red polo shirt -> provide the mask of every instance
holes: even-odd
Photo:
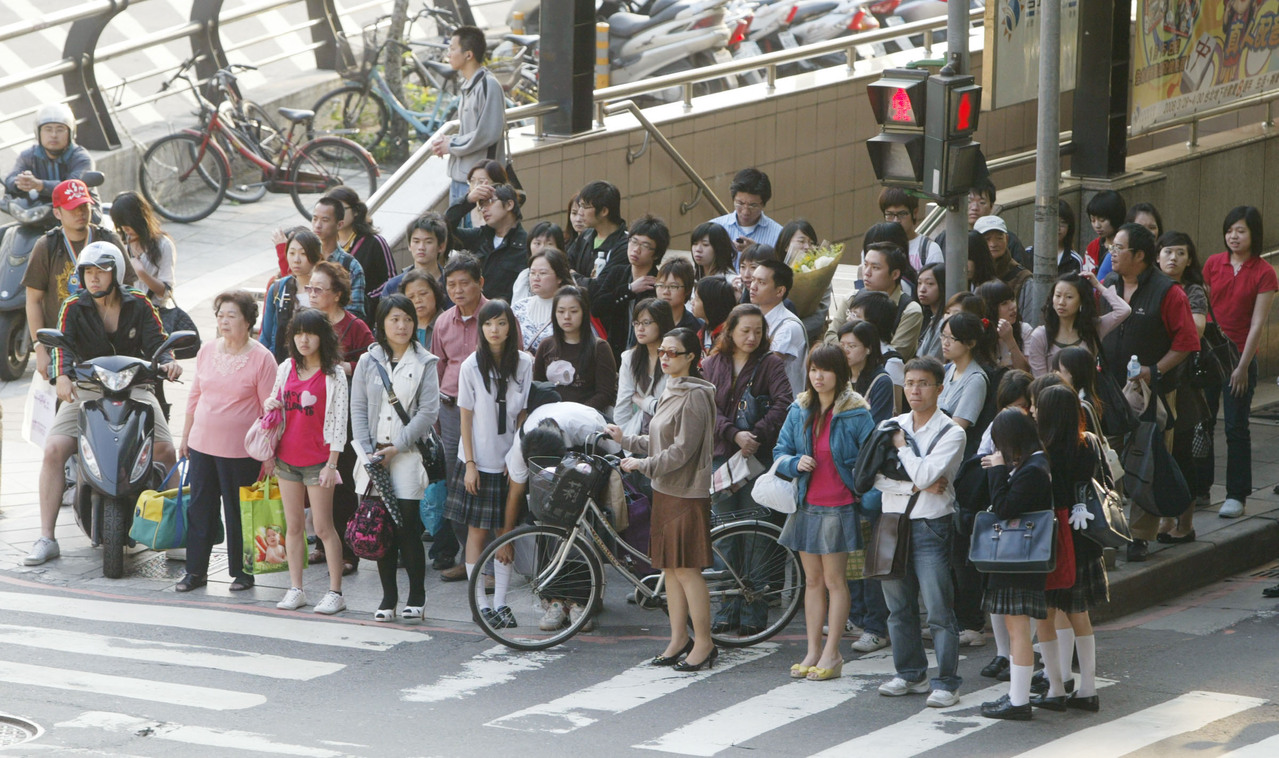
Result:
[[[1231,265],[1229,252],[1221,252],[1208,258],[1203,268],[1204,279],[1209,291],[1212,311],[1216,321],[1241,350],[1246,342],[1257,297],[1261,294],[1279,289],[1279,279],[1271,265],[1256,255],[1251,256],[1236,273]]]

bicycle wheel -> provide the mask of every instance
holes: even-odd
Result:
[[[781,530],[771,524],[749,522],[729,524],[712,531],[712,550],[717,560],[716,566],[703,572],[707,581],[713,612],[728,604],[737,604],[740,617],[757,623],[712,636],[716,643],[728,647],[743,647],[769,639],[792,620],[802,600],[804,585],[803,571],[797,554],[776,542]]]
[[[385,140],[390,121],[390,116],[386,104],[372,92],[357,84],[350,84],[324,94],[313,107],[315,115],[309,137],[340,136],[350,139],[370,151]]]
[[[335,137],[323,137],[305,143],[294,158],[289,170],[289,180],[292,197],[298,210],[309,220],[314,203],[323,193],[336,186],[345,185],[354,190],[365,201],[372,196],[377,187],[378,168],[368,153],[350,141]]]
[[[240,152],[226,135],[219,133],[216,138],[219,145],[228,157],[230,178],[226,196],[230,200],[246,204],[256,202],[266,195],[266,183],[269,179],[267,172]],[[256,146],[249,136],[241,131],[236,133],[252,150]],[[235,128],[228,125],[225,129]]]
[[[205,142],[201,137],[186,133],[167,136],[153,144],[144,154],[139,170],[139,182],[143,195],[162,216],[170,220],[185,223],[197,221],[210,215],[225,197],[229,183],[229,169],[225,155],[213,142]]]
[[[489,637],[511,648],[527,651],[542,650],[561,643],[575,635],[590,617],[582,613],[576,622],[566,619],[563,626],[549,631],[540,630],[539,623],[546,609],[543,603],[558,600],[588,608],[594,607],[602,594],[604,584],[602,568],[593,548],[580,537],[570,544],[567,530],[548,526],[525,526],[512,531],[491,543],[480,556],[468,584],[468,595],[474,619]],[[513,559],[509,567],[509,582],[504,598],[495,598],[495,589],[488,584],[497,582],[497,551],[505,547],[512,547]],[[481,612],[477,591],[493,609],[503,605],[510,609],[510,617]],[[514,618],[515,626],[506,625],[505,618]]]

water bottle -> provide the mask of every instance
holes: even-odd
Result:
[[[1127,365],[1127,378],[1131,380],[1135,379],[1141,372],[1142,368],[1137,356],[1132,355]]]

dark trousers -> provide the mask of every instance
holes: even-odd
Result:
[[[420,519],[418,500],[398,499],[397,503],[402,516],[403,526],[397,529],[384,557],[377,562],[383,593],[380,609],[394,609],[398,602],[398,565],[401,554],[409,579],[409,591],[407,605],[421,607],[425,602],[425,548],[421,540],[424,527]]]
[[[456,404],[442,401],[440,405],[439,416],[440,433],[444,449],[445,464],[449,482],[454,481],[455,469],[459,466],[458,453],[460,442],[460,412]],[[430,558],[434,560],[441,558],[457,558],[466,537],[466,526],[445,518],[430,550]]]
[[[339,455],[337,464],[342,483],[336,486],[333,495],[333,519],[335,528],[342,542],[343,561],[358,565],[358,560],[345,537],[347,525],[358,507],[359,495],[355,490],[354,481],[354,469],[359,461],[349,443]],[[322,542],[318,545],[322,550]]]
[[[1246,503],[1247,496],[1253,491],[1252,480],[1251,437],[1249,428],[1251,404],[1258,378],[1258,363],[1255,357],[1248,366],[1248,387],[1243,397],[1236,397],[1231,391],[1228,383],[1221,386],[1208,388],[1204,392],[1211,419],[1215,419],[1220,405],[1224,411],[1225,432],[1227,447],[1226,486],[1226,496]],[[1199,492],[1206,492],[1214,481],[1215,475],[1211,458],[1207,463],[1199,468]]]
[[[220,516],[224,514],[228,559],[228,572],[233,579],[246,579],[252,582],[252,576],[245,573],[243,566],[243,543],[240,511],[239,488],[254,484],[263,464],[251,458],[226,458],[208,455],[190,448],[188,457],[189,461],[190,501],[187,513],[187,542],[186,573],[198,576],[207,576],[210,554],[217,534]],[[219,501],[222,507],[222,514],[219,513]]]
[[[972,535],[961,534],[956,528],[953,532],[952,551],[952,573],[954,584],[954,612],[961,630],[981,631],[985,625],[985,615],[981,608],[984,586],[984,578],[967,558]]]

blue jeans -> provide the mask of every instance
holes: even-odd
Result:
[[[467,196],[469,189],[469,184],[463,181],[451,180],[449,196],[449,206],[455,205]]]
[[[888,625],[897,675],[909,682],[917,682],[927,678],[928,664],[920,632],[918,598],[922,592],[927,611],[927,622],[933,634],[933,642],[940,674],[932,680],[932,688],[955,692],[963,682],[957,673],[959,628],[953,609],[953,589],[951,577],[950,558],[953,519],[951,515],[933,519],[913,519],[907,574],[904,579],[881,581],[889,615]]]
[[[1204,392],[1211,416],[1215,419],[1219,405],[1224,406],[1224,417],[1227,448],[1226,485],[1226,496],[1246,503],[1246,498],[1253,491],[1252,478],[1251,437],[1249,428],[1251,404],[1258,378],[1258,363],[1255,357],[1248,366],[1248,387],[1243,397],[1236,397],[1231,391],[1228,382],[1221,386],[1207,388]],[[1200,470],[1200,476],[1207,478],[1199,483],[1199,492],[1207,492],[1215,477],[1210,463]]]

